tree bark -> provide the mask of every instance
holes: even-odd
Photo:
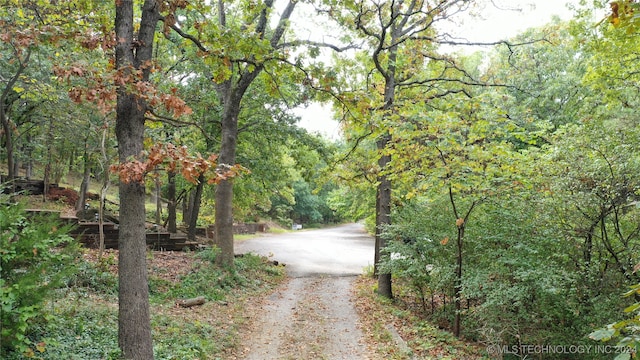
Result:
[[[190,215],[192,210],[193,191],[186,191],[183,198],[182,203],[182,212],[183,216],[182,223],[183,225],[188,226],[190,219]]]
[[[120,205],[119,252],[119,296],[118,339],[124,358],[140,360],[153,359],[153,350],[150,321],[148,284],[146,262],[145,207],[145,189],[144,182],[121,182],[119,183]],[[133,0],[118,0],[116,4],[115,29],[117,41],[116,50],[116,68],[125,75],[133,75],[132,69],[139,69],[152,59],[152,49],[155,30],[159,17],[156,0],[144,0],[139,31],[134,41],[134,20]],[[119,161],[124,164],[132,157],[138,157],[143,150],[145,102],[139,97],[129,92],[126,84],[117,88],[116,133],[118,144]],[[149,67],[145,66],[139,81],[146,81],[149,77]]]
[[[3,132],[5,141],[4,142],[7,158],[7,166],[8,172],[7,177],[7,181],[10,182],[13,188],[13,181],[16,177],[14,169],[14,149],[12,131],[8,117],[6,114],[4,100],[0,105],[0,122],[2,125]]]
[[[155,219],[156,224],[159,225],[162,223],[162,204],[161,189],[161,185],[159,177],[158,178],[156,173],[155,185],[154,194],[155,198],[154,198],[156,206],[156,210]]]
[[[7,114],[11,104],[10,95],[13,90],[13,87],[21,75],[25,71],[31,55],[31,50],[28,50],[24,59],[20,59],[19,66],[15,73],[7,83],[0,96],[0,122],[4,134],[7,157],[7,163],[8,175],[7,180],[10,184],[11,190],[15,189],[14,185],[14,181],[17,175],[17,171],[15,169],[15,159],[13,137],[13,131],[10,120]]]
[[[86,200],[86,194],[88,190],[89,186],[90,176],[90,166],[89,155],[87,149],[88,145],[86,139],[85,140],[84,158],[83,167],[84,165],[82,182],[79,190],[78,199],[76,205],[76,211],[80,211],[84,209]]]
[[[397,71],[396,62],[398,55],[398,41],[401,37],[403,22],[394,16],[401,13],[399,7],[402,5],[392,5],[392,21],[383,26],[389,31],[378,39],[378,44],[372,55],[372,59],[377,69],[384,78],[385,82],[383,104],[384,117],[393,115],[397,81]],[[381,233],[387,225],[391,224],[391,203],[392,183],[386,173],[392,158],[387,152],[387,147],[392,138],[387,129],[376,139],[376,146],[379,154],[378,167],[380,172],[377,178],[378,183],[376,205],[376,230],[375,253],[379,260],[381,252],[386,246],[386,242]],[[393,298],[391,273],[378,273],[378,293],[387,298]],[[385,52],[388,58],[385,65],[384,56]],[[393,45],[387,47],[386,41]]]
[[[459,337],[461,332],[461,321],[462,299],[461,300],[462,292],[463,257],[464,224],[458,225],[458,232],[456,246],[457,244],[456,262],[454,286],[454,304],[455,312],[454,317],[453,332],[454,336]]]
[[[177,214],[176,207],[177,209],[176,188],[175,179],[176,175],[175,172],[168,171],[167,176],[167,195],[168,199],[167,210],[167,226],[168,232],[173,233],[177,233]]]
[[[376,221],[375,244],[376,242],[375,251],[379,259],[381,250],[386,247],[386,240],[381,235],[383,228],[391,223],[391,182],[384,173],[378,176],[377,197]],[[393,297],[391,273],[387,272],[382,273],[378,271],[378,292],[380,295],[390,299]],[[390,134],[385,134],[377,143],[378,150],[384,152],[390,139]],[[392,158],[388,155],[382,155],[378,161],[381,171],[385,171]]]
[[[203,305],[206,301],[205,297],[203,296],[197,296],[199,297],[175,301],[178,306],[186,308],[195,306],[199,305]]]
[[[28,181],[32,178],[33,174],[33,165],[34,161],[33,156],[33,141],[34,141],[31,134],[29,133],[27,137],[27,143],[24,149],[27,155],[27,161],[25,167],[25,177]]]
[[[235,166],[238,131],[238,117],[240,113],[242,99],[247,90],[252,83],[264,69],[265,63],[258,63],[249,67],[238,69],[230,69],[234,72],[238,71],[240,75],[236,78],[231,78],[219,84],[218,94],[223,106],[221,137],[221,143],[218,164],[223,165]],[[221,251],[217,259],[219,265],[229,267],[233,266],[234,256],[233,231],[233,180],[223,180],[216,186],[215,195],[215,220],[216,242]],[[271,32],[270,45],[275,49],[283,38],[291,16],[298,1],[290,1],[282,11],[276,28]],[[267,0],[264,8],[256,20],[255,32],[264,36],[269,33],[268,28],[270,22],[269,15],[274,3],[274,0]],[[225,28],[226,24],[224,1],[218,1],[218,7],[220,26]]]
[[[233,266],[234,258],[233,229],[233,180],[224,180],[217,184],[215,191],[215,234],[216,244],[220,250],[220,254],[217,259],[218,265],[229,267]],[[219,155],[218,162],[221,166],[235,164],[237,141],[238,121],[237,117],[240,110],[240,99],[238,99],[237,104],[233,104],[230,99],[225,107],[222,123],[222,132],[221,147]]]
[[[377,150],[380,154],[378,161],[378,165],[380,173],[378,176],[376,219],[376,233],[375,252],[379,255],[386,246],[386,241],[381,235],[384,227],[391,224],[391,200],[392,184],[386,172],[391,161],[391,156],[386,153],[387,147],[391,140],[391,134],[387,131],[376,141]],[[384,104],[383,109],[392,113],[395,99],[396,73],[395,61],[397,57],[397,46],[394,46],[389,49],[389,64],[385,72],[385,83]],[[380,295],[390,299],[393,298],[392,283],[392,278],[391,273],[382,273],[378,272],[378,292]],[[397,35],[394,31],[391,38],[394,44]]]
[[[194,192],[192,201],[190,211],[188,226],[187,236],[190,241],[196,241],[196,236],[197,220],[198,220],[201,201],[204,185],[206,180],[204,175],[200,175],[198,179],[198,183]]]

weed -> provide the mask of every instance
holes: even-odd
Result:
[[[481,349],[469,345],[461,341],[448,332],[439,329],[430,323],[419,318],[414,309],[404,307],[404,301],[390,300],[379,296],[371,290],[375,288],[375,280],[370,277],[362,276],[357,283],[357,291],[358,299],[356,306],[363,322],[364,332],[369,335],[377,346],[375,351],[389,359],[404,359],[411,358],[410,353],[417,354],[419,358],[456,359],[483,359]],[[392,335],[386,327],[392,325],[406,342],[410,350],[406,353],[398,350]],[[400,282],[395,284],[398,293],[403,293],[402,286],[408,286]]]
[[[107,270],[108,268],[108,257],[104,257],[96,264],[86,261],[78,263],[78,271],[71,276],[67,278],[66,282],[68,287],[75,287],[77,291],[81,288],[97,293],[107,295],[117,295],[118,287],[118,281],[117,276]]]

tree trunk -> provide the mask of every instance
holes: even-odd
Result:
[[[74,171],[75,161],[76,152],[76,148],[74,147],[73,146],[70,150],[69,157],[69,161],[68,172],[70,173]],[[85,144],[85,151],[86,149],[86,142]]]
[[[84,161],[83,163],[83,167],[84,165],[82,182],[79,190],[78,199],[76,205],[76,211],[80,211],[84,209],[86,201],[86,193],[88,192],[90,179],[90,166],[89,155],[87,149],[88,145],[85,139]]]
[[[234,261],[233,226],[233,180],[224,180],[217,184],[215,191],[215,234],[216,244],[220,250],[220,254],[217,258],[217,263],[222,266],[231,267]],[[222,131],[221,148],[218,161],[221,166],[228,165],[234,166],[235,162],[237,141],[237,117],[240,109],[238,100],[237,104],[226,103],[222,124]]]
[[[47,162],[45,166],[43,180],[43,195],[42,193],[43,198],[42,199],[43,203],[46,203],[48,198],[49,189],[51,181],[50,182],[51,174],[51,163],[50,165],[51,159],[50,151]]]
[[[121,181],[119,185],[120,203],[119,254],[119,302],[118,333],[119,346],[125,359],[145,360],[154,358],[150,322],[149,299],[146,260],[145,207],[145,189],[144,182],[132,182],[126,183]],[[156,0],[145,0],[142,9],[141,20],[138,33],[134,40],[133,0],[120,0],[116,2],[115,31],[117,40],[116,51],[116,68],[121,71],[123,76],[132,75],[132,67],[139,70],[143,66],[141,81],[149,80],[149,67],[145,65],[152,59],[152,48],[156,25],[159,19]],[[143,149],[144,130],[144,115],[147,107],[144,101],[127,90],[128,84],[118,86],[117,95],[116,120],[116,134],[118,142],[119,161],[123,163],[128,162],[131,157],[139,157]]]
[[[13,188],[13,180],[16,178],[14,166],[14,149],[12,131],[8,118],[6,114],[4,104],[0,104],[0,122],[2,126],[4,137],[4,146],[6,150],[8,175],[7,177],[7,181],[10,182]]]
[[[376,220],[376,231],[375,235],[376,249],[376,253],[379,255],[382,249],[386,248],[386,241],[381,235],[383,228],[391,223],[391,182],[384,173],[378,176]],[[380,295],[390,299],[393,297],[391,273],[386,272],[384,273],[378,272],[378,292]],[[384,152],[390,139],[390,134],[385,134],[377,143],[378,151]],[[378,161],[380,171],[385,171],[392,158],[388,155],[382,155]]]
[[[190,211],[187,236],[190,241],[196,241],[196,236],[197,220],[198,220],[201,201],[204,185],[206,180],[204,175],[200,175],[198,179],[198,183],[194,192],[192,205]]]
[[[177,233],[177,214],[176,207],[177,209],[176,188],[175,179],[176,175],[175,172],[167,171],[167,195],[168,199],[167,210],[167,226],[168,232],[173,233]]]
[[[240,113],[242,99],[247,90],[252,83],[264,69],[264,63],[256,63],[255,65],[241,69],[233,69],[234,65],[229,65],[232,72],[239,70],[239,77],[226,80],[219,85],[217,91],[223,105],[223,113],[221,121],[221,143],[218,163],[222,166],[235,166],[238,131],[238,117]],[[215,194],[215,221],[216,243],[221,251],[217,259],[219,265],[232,267],[234,259],[233,228],[233,179],[222,180],[216,187]],[[280,18],[274,31],[269,31],[268,26],[273,22],[269,19],[274,1],[265,2],[266,7],[256,19],[256,25],[255,32],[264,35],[270,33],[269,43],[275,49],[284,37],[291,16],[298,1],[289,1],[285,8],[281,10]],[[227,26],[225,12],[225,1],[218,1],[219,25],[222,28]]]
[[[189,222],[189,216],[191,211],[192,193],[191,191],[185,191],[184,198],[183,196],[182,203],[182,213],[183,215],[182,220],[182,224],[186,226]]]
[[[25,152],[27,156],[27,162],[25,166],[25,177],[28,181],[32,178],[33,174],[33,139],[31,134],[30,133],[27,137],[27,144],[25,147]]]
[[[119,185],[120,199],[119,254],[119,344],[125,359],[153,359],[153,350],[151,334],[148,286],[146,263],[145,202],[145,189],[142,183],[121,183]],[[125,162],[127,157],[120,159]]]
[[[461,307],[462,299],[461,300],[462,292],[462,281],[463,251],[464,229],[464,223],[458,226],[456,262],[454,286],[454,312],[455,310],[453,329],[454,336],[459,337],[461,332],[461,315],[462,305]]]
[[[376,197],[375,212],[376,210],[375,217],[376,215],[375,221],[376,227],[375,231],[374,254],[374,263],[373,274],[374,278],[378,278],[379,274],[379,263],[381,259],[381,241],[378,228],[380,209],[380,184],[376,189]]]
[[[107,154],[107,150],[105,144],[107,136],[107,128],[106,123],[104,128],[103,128],[100,146],[102,158],[101,164],[102,172],[102,184],[100,192],[99,215],[99,235],[100,239],[99,252],[99,256],[101,259],[105,246],[104,221],[104,214],[107,190],[108,190],[110,183],[110,173],[108,169],[109,161]]]
[[[49,117],[49,124],[47,136],[47,161],[45,166],[44,177],[43,202],[47,202],[49,190],[51,182],[51,169],[53,160],[52,156],[53,148],[52,150],[54,138],[53,131],[54,133],[53,119]]]
[[[156,208],[155,222],[158,225],[162,224],[162,204],[161,189],[161,185],[159,177],[158,177],[156,173],[155,186],[154,193]]]
[[[377,150],[381,157],[377,160],[380,173],[378,176],[376,219],[376,235],[375,250],[379,258],[381,252],[386,246],[386,240],[380,235],[386,225],[391,224],[391,200],[392,184],[385,172],[388,170],[388,166],[391,161],[391,156],[386,153],[387,147],[391,140],[391,134],[387,130],[376,142]],[[389,65],[385,74],[384,110],[392,113],[395,99],[395,86],[396,82],[395,73],[396,72],[395,61],[397,57],[397,46],[394,46],[389,49]],[[380,295],[390,299],[393,298],[392,283],[391,273],[378,273],[378,292]],[[398,38],[397,34],[392,33],[392,40]]]
[[[17,175],[14,162],[15,158],[13,138],[13,130],[7,113],[13,100],[10,100],[10,93],[13,92],[13,87],[21,75],[25,70],[31,55],[31,51],[30,49],[26,51],[26,55],[22,61],[19,61],[19,67],[6,84],[0,96],[0,122],[4,134],[7,157],[7,163],[8,175],[7,180],[10,184],[11,190],[15,189],[14,181]]]

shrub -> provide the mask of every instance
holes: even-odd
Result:
[[[50,216],[28,216],[22,204],[9,203],[7,197],[0,197],[0,356],[13,352],[28,353],[33,352],[34,340],[28,336],[34,325],[47,320],[43,311],[45,301],[52,291],[60,285],[66,276],[74,271],[75,257],[79,254],[77,243],[68,234],[70,227],[60,225],[58,220]],[[36,348],[41,349],[43,345],[37,344]]]

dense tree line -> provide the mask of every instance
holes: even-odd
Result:
[[[637,33],[627,25],[624,32],[606,20],[594,25],[590,9],[582,9],[570,23],[556,19],[540,29],[532,29],[495,47],[491,52],[450,54],[411,48],[409,39],[395,42],[401,49],[392,64],[398,74],[408,74],[397,85],[392,113],[382,105],[389,76],[373,77],[379,64],[362,62],[366,55],[341,63],[351,68],[343,74],[350,96],[338,105],[346,118],[352,117],[346,134],[351,146],[358,144],[363,151],[344,150],[359,160],[340,164],[341,177],[355,189],[383,174],[394,183],[389,222],[378,229],[387,242],[380,266],[383,272],[393,274],[396,282],[410,287],[414,303],[422,308],[424,316],[459,335],[491,345],[546,344],[594,344],[587,336],[597,326],[625,317],[621,309],[629,305],[628,312],[638,311],[632,299],[619,297],[627,287],[637,283],[638,210],[637,149],[635,103],[637,99],[634,56],[637,52]],[[592,338],[605,339],[624,334],[622,345],[634,346],[633,319],[595,333]],[[386,144],[381,148],[374,134],[389,132]],[[371,14],[393,14],[394,8],[371,11]],[[423,39],[436,41],[437,34],[423,34]],[[376,160],[388,156],[384,165]]]
[[[23,3],[8,0],[0,12],[1,31],[0,120],[3,147],[0,156],[9,179],[38,170],[48,182],[61,182],[68,172],[82,173],[85,189],[93,174],[103,189],[119,179],[107,169],[114,163],[119,170],[120,212],[127,220],[122,224],[121,301],[132,313],[121,313],[121,348],[127,358],[153,358],[149,330],[145,300],[144,247],[145,199],[151,191],[168,202],[166,219],[155,213],[172,230],[182,220],[192,231],[204,222],[216,222],[221,266],[232,266],[233,250],[231,223],[268,217],[284,222],[324,223],[365,219],[376,240],[376,270],[379,294],[393,298],[392,284],[409,285],[414,300],[428,318],[466,338],[490,344],[587,344],[587,335],[598,327],[623,318],[621,309],[633,303],[633,298],[619,298],[626,287],[638,283],[638,172],[637,61],[638,43],[633,2],[619,1],[608,19],[594,25],[591,10],[585,5],[570,22],[556,21],[495,44],[491,51],[446,53],[441,46],[463,46],[437,30],[436,24],[469,11],[470,1],[330,2],[256,2],[116,1],[116,6],[88,1],[64,3],[43,0]],[[310,100],[331,101],[344,129],[344,138],[335,144],[299,129],[290,110]],[[294,12],[303,5],[312,8],[318,19],[341,29],[341,37],[329,44],[297,37]],[[621,333],[617,327],[593,336],[604,339]],[[318,55],[335,49],[330,66]]]

